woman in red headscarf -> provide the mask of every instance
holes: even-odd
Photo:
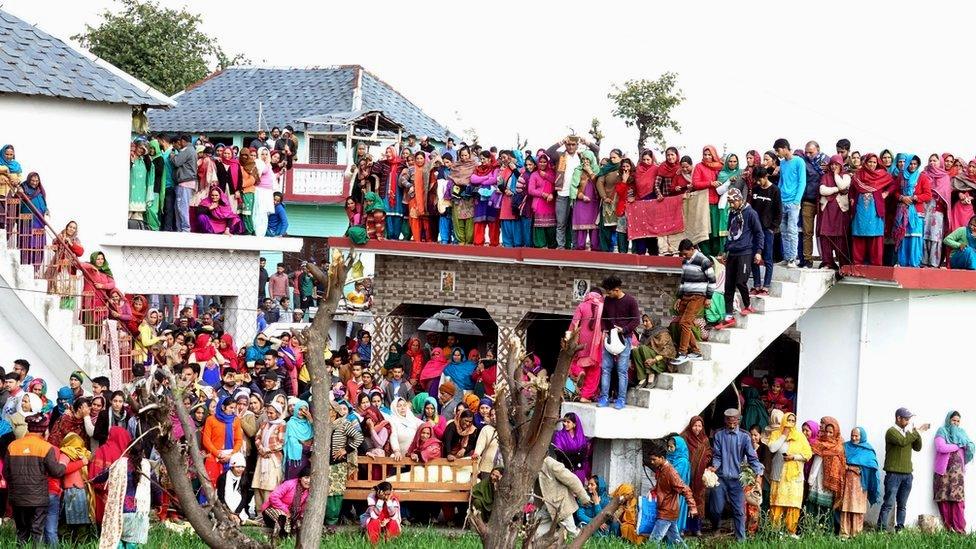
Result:
[[[379,196],[385,200],[386,218],[385,239],[399,240],[402,229],[403,211],[404,207],[403,190],[399,185],[400,172],[405,168],[406,160],[397,154],[393,146],[386,147],[385,158],[373,164],[372,170],[378,177],[380,181],[379,190]]]
[[[894,180],[890,173],[879,166],[879,160],[876,154],[871,153],[862,157],[862,167],[854,173],[852,179],[853,219],[851,227],[853,263],[858,264],[881,265],[882,261],[885,223],[885,200],[893,190]]]
[[[691,481],[690,486],[693,492],[696,505],[699,509],[706,509],[706,487],[702,478],[705,471],[711,465],[712,453],[708,435],[705,431],[704,419],[700,416],[693,416],[681,434],[688,447],[691,472]],[[700,535],[702,522],[700,513],[699,516],[687,519],[687,531],[693,535]]]
[[[238,354],[232,337],[228,332],[221,335],[218,346],[219,353],[224,359],[224,366],[232,368],[236,370],[240,370],[240,366]]]
[[[485,246],[485,231],[489,231],[487,245],[494,247],[500,244],[500,235],[499,209],[501,197],[497,187],[499,170],[500,166],[494,154],[489,151],[482,151],[481,156],[481,163],[474,169],[470,179],[474,198],[474,228],[473,245],[478,246]]]
[[[959,228],[967,226],[968,222],[974,215],[974,209],[973,202],[976,197],[976,159],[969,161],[965,173],[960,173],[952,178],[952,205],[949,217],[949,232]]]
[[[101,472],[107,469],[119,459],[125,452],[132,440],[127,430],[121,427],[110,427],[106,442],[98,447],[91,462],[89,463],[88,478],[92,479],[97,477]],[[93,483],[95,502],[95,523],[100,524],[103,519],[108,492],[106,483]]]
[[[723,163],[714,146],[708,145],[703,148],[701,162],[694,167],[692,178],[693,189],[697,191],[708,190],[708,198],[709,212],[694,212],[698,215],[702,215],[709,220],[709,227],[714,216],[710,216],[712,210],[717,210],[720,198],[716,189],[720,186],[718,175],[723,167]],[[718,238],[714,240],[709,239],[706,243],[701,244],[702,252],[710,256],[718,256],[725,252],[722,250],[711,244],[719,242]],[[692,242],[696,244],[700,242]]]
[[[681,171],[680,154],[676,147],[668,147],[665,151],[665,161],[655,167],[655,192],[658,199],[662,200],[667,197],[684,195],[687,190],[685,183],[686,179],[680,175]],[[658,237],[658,251],[660,255],[669,256],[677,255],[679,242],[684,238],[685,231],[672,235]]]
[[[400,186],[406,190],[407,196],[407,208],[412,240],[416,242],[421,242],[425,236],[430,240],[430,228],[427,213],[427,200],[428,196],[431,166],[427,161],[426,153],[419,151],[413,155],[412,160],[400,176]]]

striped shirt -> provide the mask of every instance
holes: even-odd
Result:
[[[684,260],[682,266],[682,278],[678,293],[679,298],[686,295],[703,295],[710,300],[716,283],[714,268],[712,262],[707,256],[696,250],[695,254],[689,259]]]

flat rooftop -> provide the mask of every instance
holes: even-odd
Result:
[[[841,268],[842,278],[837,283],[846,284],[855,284],[890,287],[913,290],[928,290],[971,291],[976,290],[976,271],[967,270],[936,268],[920,268],[856,265],[850,265]]]
[[[374,253],[379,255],[404,256],[444,260],[548,266],[559,266],[611,270],[680,274],[682,262],[679,258],[603,252],[554,249],[493,247],[386,240],[382,241],[370,240],[366,245],[356,246],[346,237],[329,237],[329,247],[344,250],[355,249],[361,252]]]

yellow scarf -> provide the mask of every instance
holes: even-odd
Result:
[[[60,449],[63,454],[73,461],[84,459],[91,460],[93,455],[87,448],[81,436],[73,432],[69,432],[64,438]],[[82,480],[85,485],[88,503],[90,520],[94,521],[95,513],[95,497],[93,488],[88,478],[88,468],[84,466],[78,470]]]

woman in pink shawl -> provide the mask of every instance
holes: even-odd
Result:
[[[407,456],[412,460],[419,463],[426,463],[431,460],[441,458],[443,454],[443,442],[435,436],[433,429],[430,425],[425,424],[418,429],[410,446],[407,452]]]
[[[973,200],[976,196],[976,159],[969,161],[965,172],[957,175],[951,179],[952,191],[952,205],[949,220],[949,232],[961,227],[967,226],[969,220],[974,214]]]
[[[431,358],[426,362],[418,376],[419,386],[421,391],[425,390],[430,394],[436,394],[436,385],[432,386],[432,382],[437,383],[446,366],[448,361],[443,355],[443,348],[435,347],[431,352]]]
[[[931,181],[932,199],[927,202],[925,206],[923,237],[923,252],[921,265],[939,268],[943,260],[943,246],[942,241],[946,233],[946,224],[949,212],[952,186],[950,178],[943,161],[939,155],[934,153],[929,156],[928,163],[924,171]]]
[[[594,287],[589,289],[583,300],[577,307],[570,325],[569,330],[579,330],[578,342],[583,346],[575,355],[570,367],[570,375],[576,379],[581,373],[584,379],[580,385],[580,402],[592,402],[599,390],[602,354],[603,350],[601,324],[604,301],[603,291],[599,288]]]
[[[208,195],[201,202],[197,209],[197,225],[200,232],[212,234],[242,234],[243,230],[241,220],[234,212],[225,193],[218,186],[211,186]]]
[[[529,181],[528,194],[532,197],[533,225],[532,233],[534,247],[539,248],[547,247],[553,250],[556,246],[555,188],[556,174],[547,155],[543,153],[537,158],[538,168],[531,176]]]

